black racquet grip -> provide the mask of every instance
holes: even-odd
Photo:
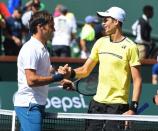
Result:
[[[76,71],[75,73],[74,68],[73,70],[72,68],[70,77],[71,79],[75,78],[76,74]]]

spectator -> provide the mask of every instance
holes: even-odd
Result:
[[[25,5],[23,9],[23,11],[26,11],[24,12],[32,10],[31,7],[32,9],[32,5],[33,3],[41,5],[39,7],[40,12],[41,10],[45,10],[45,4],[43,3],[39,0],[29,0]]]
[[[12,16],[7,18],[6,21],[6,29],[4,30],[5,38],[3,43],[5,55],[18,55],[20,49],[22,45],[22,40],[21,42],[22,38],[23,26],[21,20],[22,12],[20,8],[15,8],[13,13]]]
[[[94,18],[96,17],[91,16],[87,16],[85,19],[85,23],[81,30],[80,37],[80,43],[81,51],[81,55],[80,57],[85,59],[89,57],[90,51],[93,45],[95,39],[95,35],[94,24],[96,19]]]
[[[67,7],[66,9],[66,15],[67,19],[71,21],[72,25],[72,30],[75,32],[77,32],[77,24],[76,19],[74,13],[70,12]]]
[[[53,13],[53,17],[57,17],[61,15],[61,8],[64,6],[62,4],[58,4],[55,8],[54,12]]]
[[[24,42],[25,42],[30,39],[31,35],[32,35],[29,30],[29,20],[30,20],[32,15],[38,11],[39,11],[40,7],[40,3],[34,3],[34,1],[31,5],[31,10],[30,10],[26,12],[22,15],[22,22],[25,27],[25,35]]]
[[[103,36],[105,36],[104,31],[104,30],[101,20],[97,15],[95,18],[94,31],[95,29],[95,40],[97,40]]]
[[[71,57],[71,50],[70,45],[72,40],[76,38],[76,30],[73,26],[73,22],[69,19],[66,16],[67,12],[67,8],[63,6],[62,6],[60,10],[60,16],[54,18],[55,25],[55,29],[54,36],[52,40],[52,56],[65,57]]]
[[[72,27],[73,29],[71,30],[75,30],[73,31],[77,32],[77,24],[76,19],[74,14],[68,10],[69,9],[65,7],[61,4],[58,4],[55,9],[55,10],[53,14],[54,17],[57,17],[61,15],[62,13],[61,12],[64,7],[65,11],[65,14],[67,15],[65,15],[70,22],[71,20],[71,22],[73,26]]]
[[[143,13],[142,17],[137,20],[132,26],[133,35],[137,36],[136,37],[135,41],[137,44],[139,51],[139,55],[141,59],[146,58],[148,57],[150,49],[152,48],[153,44],[151,38],[151,34],[152,28],[149,21],[153,16],[154,12],[153,7],[149,5],[147,5],[143,7]]]
[[[152,83],[153,85],[157,85],[158,83],[158,63],[157,63],[153,65],[152,70]]]
[[[24,26],[26,26],[27,29],[29,27],[28,23],[29,25],[29,20],[30,20],[32,15],[38,11],[39,11],[40,7],[40,4],[38,3],[32,3],[31,6],[31,10],[28,11],[23,14],[22,18],[22,22]]]
[[[41,11],[46,9],[44,8],[46,8],[44,3],[42,2],[40,1],[42,0],[33,0],[33,4],[34,3],[40,4],[39,10]]]
[[[79,57],[80,51],[79,46],[79,42],[76,40],[79,38],[76,37],[76,33],[74,33],[70,44],[71,48],[71,57]],[[74,13],[69,11],[67,7],[66,10],[67,8],[66,13],[66,15],[67,19],[71,21],[72,25],[72,28],[73,32],[77,32],[77,24],[76,19]]]
[[[79,44],[80,43],[76,40],[79,38],[76,37],[76,33],[74,33],[70,44],[71,50],[71,57],[78,57],[80,53]],[[76,19],[74,13],[69,11],[67,7],[66,10],[67,8],[66,12],[66,16],[69,21],[71,21],[72,25],[72,28],[73,32],[77,32],[77,24]]]

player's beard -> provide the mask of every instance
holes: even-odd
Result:
[[[48,32],[46,36],[47,41],[48,40],[52,40],[53,34],[53,32]]]

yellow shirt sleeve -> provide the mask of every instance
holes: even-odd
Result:
[[[102,44],[103,38],[101,38],[97,40],[94,45],[91,51],[91,53],[89,57],[93,60],[95,61],[99,61],[99,55],[98,54],[100,53],[98,53],[100,45]]]
[[[134,45],[129,49],[128,56],[130,66],[132,66],[141,65],[139,57],[139,53],[138,49],[136,45]]]

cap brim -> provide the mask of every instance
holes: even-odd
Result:
[[[110,15],[108,13],[104,12],[97,12],[97,15],[100,17],[110,17]]]

